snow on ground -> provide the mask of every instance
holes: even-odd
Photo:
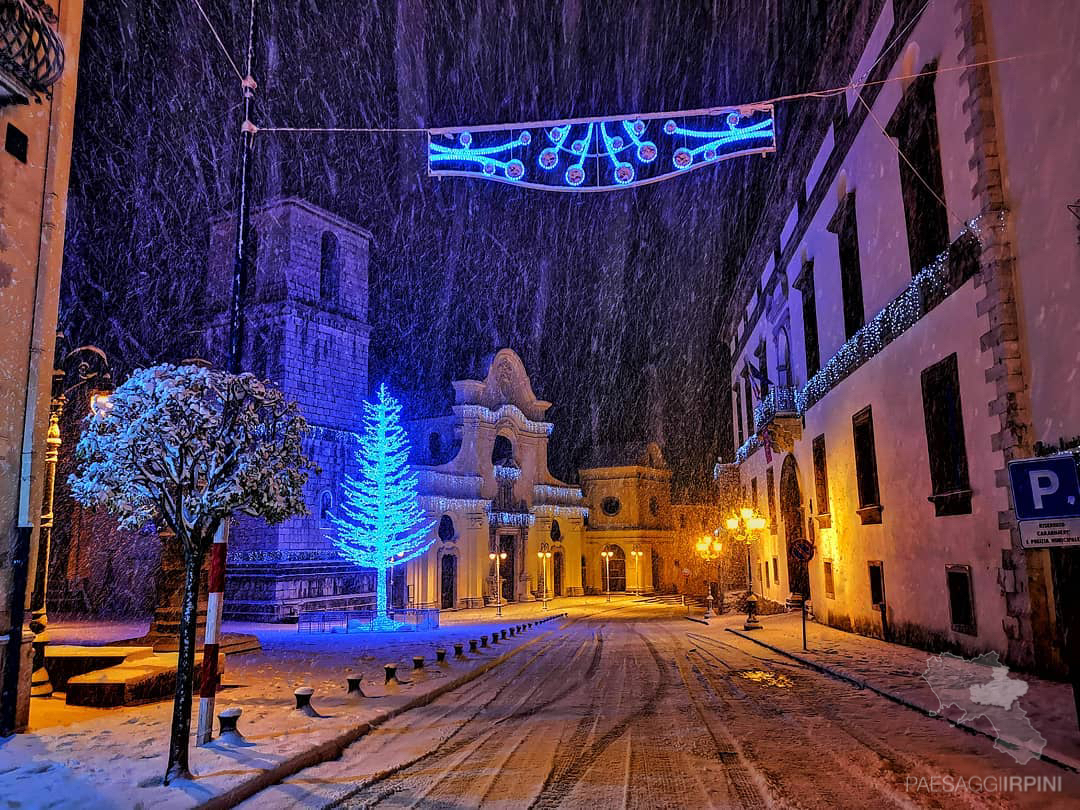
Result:
[[[68,706],[59,698],[33,700],[29,732],[0,741],[0,794],[8,807],[181,808],[192,806],[252,778],[296,754],[342,734],[487,665],[504,653],[521,647],[559,624],[557,620],[468,656],[468,640],[526,621],[566,612],[576,616],[607,609],[603,599],[552,600],[548,612],[536,603],[509,605],[500,620],[491,608],[445,615],[438,630],[389,634],[368,633],[300,634],[295,625],[225,624],[225,632],[251,632],[259,637],[263,651],[228,658],[217,710],[236,705],[244,710],[238,726],[247,739],[243,746],[216,741],[209,747],[190,749],[194,780],[162,787],[172,709],[172,700],[111,710]],[[146,624],[73,622],[54,624],[52,636],[57,643],[105,643],[145,632]],[[293,690],[301,685],[315,688],[312,704],[321,716],[311,717],[294,710]],[[390,693],[383,685],[383,664],[397,661],[399,677],[411,682]],[[361,673],[369,699],[346,698],[345,674]],[[411,668],[414,654],[426,657],[424,674],[414,678]],[[436,646],[448,648],[448,665],[442,669],[435,665]],[[454,661],[452,643],[465,642],[467,661]]]
[[[843,631],[812,621],[807,622],[807,651],[803,652],[800,614],[793,612],[761,617],[762,629],[744,633],[749,637],[852,676],[906,700],[928,711],[937,710],[939,701],[923,676],[932,653]],[[1080,769],[1080,733],[1071,686],[1065,683],[1050,681],[1025,673],[1011,672],[1010,678],[1023,680],[1029,688],[1018,700],[1033,727],[1048,741],[1043,754]],[[724,615],[713,619],[709,628],[698,631],[718,638],[731,637],[725,630],[730,627],[742,632],[743,616]],[[993,734],[993,727],[981,720],[973,724],[982,731]]]

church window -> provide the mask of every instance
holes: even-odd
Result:
[[[435,464],[442,463],[442,446],[441,435],[437,432],[432,432],[428,438],[428,446],[429,460]]]
[[[561,529],[557,520],[553,520],[550,531],[550,535],[552,542],[559,542],[561,538]]]
[[[324,490],[320,496],[319,508],[320,524],[324,528],[330,526],[330,517],[333,506],[333,500],[332,493],[328,490]]]
[[[340,292],[340,267],[337,238],[331,231],[324,231],[321,239],[320,280],[320,300],[325,303],[337,303]]]
[[[609,496],[603,499],[601,506],[603,512],[610,517],[618,515],[621,510],[621,502],[617,497]]]
[[[438,528],[438,537],[443,542],[451,542],[455,536],[455,529],[453,521],[449,515],[442,515]]]
[[[497,466],[504,466],[513,461],[513,447],[510,439],[505,436],[500,435],[495,437],[491,458],[493,464]]]
[[[651,497],[649,503],[649,510],[652,516],[657,516],[659,511],[657,497]]]
[[[855,201],[855,192],[849,192],[844,196],[828,226],[828,230],[837,235],[841,276],[841,286],[845,332],[845,338],[849,339],[865,324],[865,318]]]

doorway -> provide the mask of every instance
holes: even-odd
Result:
[[[441,568],[441,609],[453,609],[456,605],[457,557],[452,554],[447,554],[442,557]]]
[[[556,597],[563,597],[563,576],[564,556],[562,551],[555,551],[553,555],[553,592]]]
[[[499,535],[499,551],[507,555],[505,560],[497,561],[501,578],[502,596],[502,602],[511,602],[516,601],[515,592],[515,581],[514,572],[516,568],[516,535]]]
[[[788,454],[783,462],[780,480],[780,513],[784,523],[787,554],[788,587],[790,592],[810,599],[808,566],[807,562],[797,558],[793,552],[793,546],[805,540],[805,518],[796,462],[793,455]]]
[[[406,605],[406,593],[405,564],[401,564],[393,567],[391,571],[390,602],[391,607],[397,609],[404,609]]]
[[[615,592],[626,592],[626,563],[625,552],[617,545],[609,545],[606,550],[613,552],[613,556],[606,562],[601,557],[601,574],[604,591]]]

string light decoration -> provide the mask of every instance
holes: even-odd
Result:
[[[583,494],[580,488],[558,486],[543,484],[538,484],[534,486],[534,498],[539,502],[573,501],[582,499]]]
[[[795,392],[796,413],[801,416],[829,392],[916,323],[927,313],[958,289],[979,270],[978,254],[987,230],[1005,226],[1005,212],[996,212],[969,220],[954,241],[928,265],[915,275],[901,293],[884,307],[849,339],[841,347],[803,387]],[[762,444],[762,435],[767,429],[751,436],[735,451],[735,464],[743,464]]]
[[[473,404],[464,405],[454,406],[454,410],[464,418],[475,418],[482,422],[494,424],[506,419],[516,422],[518,426],[528,432],[550,436],[554,427],[552,423],[529,420],[518,407],[506,403],[496,410],[492,410],[481,405]]]
[[[428,171],[431,176],[467,176],[551,191],[572,192],[594,192],[633,187],[662,181],[681,173],[741,155],[770,153],[776,150],[773,105],[763,104],[683,112],[557,120],[466,128],[441,128],[428,130]]]
[[[580,517],[584,519],[588,517],[589,511],[587,507],[583,506],[548,504],[539,504],[532,507],[532,513],[536,516],[565,517]]]
[[[421,495],[418,499],[419,506],[427,512],[441,514],[449,512],[473,513],[480,512],[487,512],[492,504],[490,500],[445,497],[441,496]]]
[[[489,514],[489,522],[495,526],[532,526],[535,522],[535,516],[530,513],[517,513],[497,511],[491,511]]]
[[[379,387],[376,400],[364,402],[363,431],[359,438],[356,455],[359,471],[357,478],[346,474],[343,486],[344,496],[339,513],[330,513],[329,520],[334,529],[329,536],[345,558],[359,566],[376,569],[376,618],[372,625],[375,630],[395,630],[402,626],[387,615],[386,571],[393,565],[404,563],[425,553],[434,540],[432,530],[435,524],[427,521],[418,501],[416,474],[408,467],[409,443],[400,419],[401,407],[383,384]]]
[[[494,475],[497,480],[504,480],[515,481],[519,479],[521,475],[521,470],[516,467],[498,465],[494,465]]]

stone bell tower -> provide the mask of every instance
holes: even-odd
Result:
[[[345,467],[354,452],[353,434],[361,427],[361,402],[366,396],[370,328],[367,322],[369,232],[303,200],[288,198],[272,202],[253,211],[251,242],[252,267],[244,307],[245,326],[242,368],[279,385],[313,427],[306,449],[321,471],[310,475],[305,494],[310,514],[272,527],[251,517],[234,519],[229,540],[225,609],[227,618],[266,621],[286,619],[304,608],[361,605],[374,590],[372,575],[342,560],[326,535],[326,515],[336,504]],[[234,220],[223,220],[213,225],[207,298],[208,320],[206,335],[208,354],[222,365],[220,355],[227,343],[227,307],[231,292]]]

